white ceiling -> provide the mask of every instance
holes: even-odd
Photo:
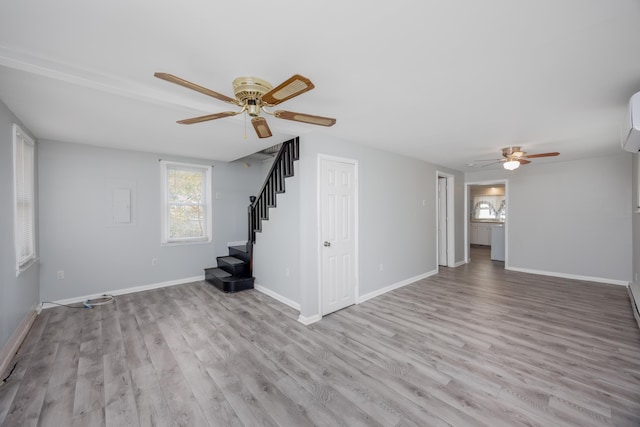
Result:
[[[82,0],[3,0],[0,4],[0,98],[37,138],[230,161],[299,134],[314,132],[414,157],[464,171],[473,159],[499,158],[502,146],[521,145],[528,153],[560,151],[561,157],[534,160],[539,163],[619,153],[619,133],[629,97],[640,90],[640,0],[538,0],[534,1],[478,0],[369,2],[337,0],[317,1],[114,0],[98,2]],[[337,124],[330,128],[301,124],[266,116],[275,137],[259,140],[242,115],[194,125],[177,125],[175,120],[228,110],[228,104],[152,77],[155,71],[170,73],[233,97],[232,80],[245,74],[262,78],[276,85],[297,72],[311,79],[317,88],[278,106],[284,109],[337,118]]]

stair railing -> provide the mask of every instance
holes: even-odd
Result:
[[[299,138],[297,137],[283,143],[276,157],[261,189],[257,196],[250,196],[250,204],[248,208],[248,229],[247,250],[252,256],[252,247],[255,242],[256,232],[261,231],[261,226],[262,220],[268,220],[269,216],[269,209],[276,206],[276,194],[285,192],[285,178],[290,177],[294,175],[294,161],[299,160]]]

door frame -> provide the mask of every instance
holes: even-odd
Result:
[[[354,256],[354,269],[355,281],[354,288],[355,304],[358,304],[359,296],[359,177],[358,160],[325,154],[319,153],[317,156],[317,175],[316,179],[317,185],[316,194],[317,200],[316,204],[317,208],[316,216],[317,220],[316,241],[318,245],[322,245],[322,199],[321,195],[322,177],[322,163],[324,160],[335,161],[349,164],[354,167],[355,192],[354,199],[354,237],[355,241]],[[323,281],[322,272],[323,252],[319,247],[317,253],[318,295],[318,312],[321,319],[323,316]]]
[[[455,176],[451,174],[439,171],[436,171],[436,176],[435,180],[436,186],[436,204],[436,250],[437,258],[439,258],[439,250],[440,246],[438,229],[439,225],[439,199],[438,195],[439,191],[439,178],[445,178],[447,187],[446,196],[447,222],[447,252],[446,267],[456,267],[455,256],[455,218],[454,211],[455,207],[454,198]],[[437,259],[437,267],[439,270],[439,259]]]
[[[510,214],[509,187],[509,179],[503,179],[499,180],[493,180],[481,181],[465,182],[465,192],[464,196],[465,202],[465,220],[464,224],[465,250],[465,262],[470,263],[470,237],[469,239],[471,214],[470,209],[470,187],[476,185],[504,185],[505,189],[505,201],[507,208],[507,215],[504,223],[505,233],[505,257],[504,268],[508,270],[509,250],[509,241],[508,237]]]

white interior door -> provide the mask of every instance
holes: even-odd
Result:
[[[322,304],[321,311],[323,315],[339,310],[355,303],[356,294],[356,194],[357,188],[355,164],[336,160],[321,158],[320,163],[320,180],[321,250],[321,286]]]
[[[448,216],[447,207],[447,178],[443,177],[438,177],[438,264],[442,266],[448,266],[448,249],[447,220]]]

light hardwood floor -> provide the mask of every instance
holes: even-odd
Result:
[[[640,334],[624,287],[590,283],[505,271],[502,263],[489,261],[485,250],[474,249],[471,263],[455,269],[442,268],[437,275],[325,317],[307,328],[296,321],[297,312],[254,290],[227,295],[202,282],[120,296],[115,304],[89,309],[54,308],[41,312],[16,358],[17,367],[0,392],[0,424],[8,426],[208,426],[442,426],[640,426]]]

